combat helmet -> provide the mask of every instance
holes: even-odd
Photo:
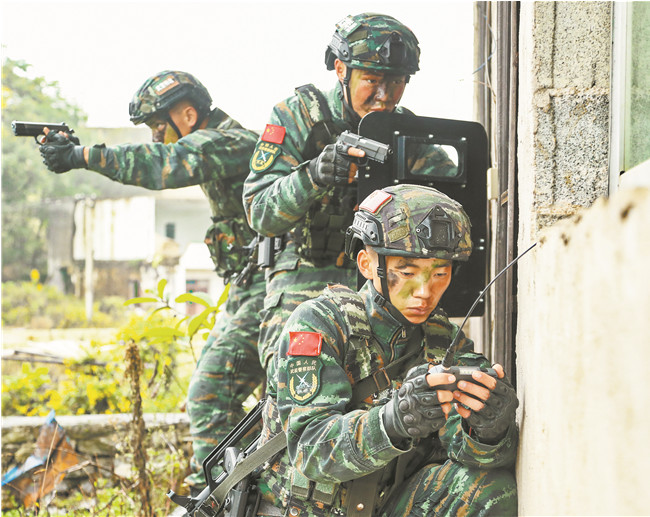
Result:
[[[331,41],[326,50],[325,57],[325,63],[328,70],[334,70],[334,61],[338,58],[350,68],[377,71],[409,76],[416,73],[419,69],[419,63],[420,51],[417,38],[411,30],[393,17],[375,13],[364,13],[354,16],[348,16],[339,22]]]
[[[166,112],[179,101],[185,99],[190,100],[196,109],[201,120],[209,113],[212,102],[211,96],[203,84],[192,75],[181,71],[163,71],[147,79],[134,95],[129,105],[129,113],[131,122],[137,125],[146,121],[159,111]]]
[[[403,256],[417,258],[437,258],[449,260],[467,261],[471,254],[472,249],[470,220],[460,204],[436,189],[424,186],[405,184],[400,184],[373,191],[360,205],[352,224],[346,232],[346,252],[353,260],[355,253],[362,244],[370,246],[380,255]]]

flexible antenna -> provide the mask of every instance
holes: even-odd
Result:
[[[535,242],[527,249],[515,258],[500,271],[487,285],[481,292],[469,310],[467,314],[448,348],[442,361],[442,365],[444,368],[448,368],[452,366],[453,351],[456,346],[463,328],[468,319],[485,293],[497,279],[522,257],[538,244]]]

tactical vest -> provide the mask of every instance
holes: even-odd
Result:
[[[318,266],[328,265],[334,263],[340,266],[345,262],[344,246],[346,229],[352,222],[357,202],[357,189],[355,185],[331,187],[321,201],[312,205],[303,219],[297,223],[293,231],[294,238],[299,255]],[[318,156],[326,145],[336,142],[340,133],[348,128],[339,126],[334,122],[327,100],[321,91],[311,84],[296,88],[295,92],[299,100],[303,116],[310,130],[301,153],[305,160],[310,160]]]

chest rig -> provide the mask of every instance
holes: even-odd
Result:
[[[330,187],[326,195],[318,202],[313,204],[305,216],[294,228],[293,233],[299,255],[318,266],[335,263],[341,267],[345,261],[344,245],[346,229],[352,222],[357,201],[357,189],[355,185]],[[296,88],[295,92],[299,100],[303,116],[310,130],[301,153],[306,161],[317,157],[326,145],[334,143],[342,131],[351,128],[341,127],[334,122],[327,100],[321,91],[311,84]]]

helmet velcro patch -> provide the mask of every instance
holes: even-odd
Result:
[[[152,89],[154,90],[157,95],[161,95],[180,84],[178,80],[171,75],[162,77],[160,81],[152,85]]]
[[[392,199],[392,195],[382,190],[376,190],[362,202],[359,208],[368,211],[372,213],[376,213],[382,206]]]

